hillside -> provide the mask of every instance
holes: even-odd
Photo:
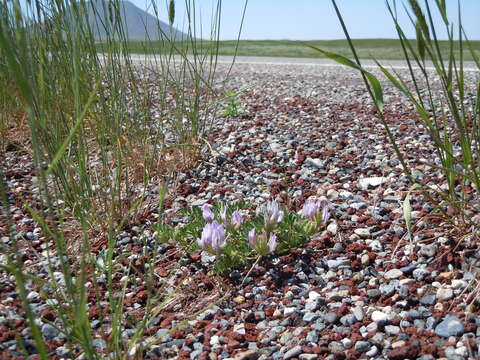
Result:
[[[174,39],[185,39],[187,35],[166,23],[161,21],[154,16],[136,6],[128,1],[119,1],[121,18],[123,23],[123,28],[126,33],[126,37],[130,40],[158,40],[165,36]],[[93,31],[95,38],[101,40],[106,38],[107,30],[106,21],[110,13],[115,13],[115,10],[108,8],[108,1],[102,0],[94,0],[87,4],[87,20]]]

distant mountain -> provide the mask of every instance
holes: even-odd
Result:
[[[123,23],[123,28],[126,34],[127,39],[132,40],[159,40],[165,36],[171,39],[185,39],[188,35],[172,27],[168,24],[159,20],[154,16],[143,10],[137,7],[129,1],[119,1],[121,18]],[[111,14],[116,12],[108,9],[108,0],[91,0],[87,5],[87,21],[93,31],[94,37],[99,40],[105,39],[107,32],[105,24],[107,19],[110,19]],[[109,24],[113,23],[111,19]]]

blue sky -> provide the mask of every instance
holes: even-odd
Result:
[[[249,0],[241,39],[289,39],[293,40],[336,39],[343,38],[343,34],[332,6],[331,1],[327,0]],[[385,0],[336,0],[343,15],[352,38],[395,38],[396,36],[392,21],[386,9]],[[244,4],[244,0],[222,0],[222,8],[221,39],[233,39],[237,37]],[[462,15],[462,21],[469,38],[480,40],[480,0],[460,0]],[[209,33],[212,11],[218,0],[196,0],[197,14],[201,14],[204,36]],[[175,25],[182,29],[185,10],[185,0],[176,0],[177,14]],[[457,20],[457,0],[446,0],[451,20]],[[411,28],[408,18],[404,14],[403,9],[399,6],[402,24],[408,29],[407,33],[408,37],[414,37],[414,32]],[[129,0],[139,7],[148,11],[148,4],[151,0]],[[165,0],[159,0],[162,21],[167,19],[166,12]],[[443,39],[446,33],[442,31],[439,35]],[[400,5],[405,1],[397,0],[397,4]],[[428,0],[433,6],[434,0]],[[440,25],[439,17],[435,21]]]

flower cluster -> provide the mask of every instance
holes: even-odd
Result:
[[[238,210],[233,211],[230,215],[227,214],[228,210],[227,206],[222,206],[217,216],[210,204],[204,204],[201,208],[202,217],[206,223],[201,234],[201,238],[197,239],[197,244],[204,250],[214,255],[219,256],[222,254],[227,254],[235,249],[241,248],[241,242],[245,241],[246,229],[241,229],[245,221],[243,213]],[[278,234],[282,234],[282,223],[286,214],[280,208],[276,201],[269,201],[263,206],[258,208],[257,216],[257,220],[263,219],[263,226],[259,226],[257,221],[255,226],[250,229],[247,236],[248,247],[260,256],[265,256],[275,252],[279,243]],[[330,217],[330,209],[327,201],[320,201],[308,200],[304,205],[301,213],[304,218],[304,229],[307,234],[314,233],[327,224]],[[232,244],[228,248],[222,251],[228,244]]]
[[[270,233],[267,237],[267,233],[263,233],[257,237],[255,227],[248,233],[248,243],[251,249],[255,250],[259,255],[264,256],[275,251],[277,246],[277,237],[274,233]]]
[[[330,218],[330,207],[327,201],[323,200],[322,201],[316,200],[307,200],[304,205],[302,209],[301,213],[306,220],[305,224],[305,228],[308,233],[313,233],[323,226],[326,226]]]
[[[225,230],[222,225],[215,221],[211,221],[213,222],[206,224],[201,234],[201,238],[197,240],[198,245],[203,249],[209,252],[214,255],[219,255],[222,249],[226,243],[226,237]]]

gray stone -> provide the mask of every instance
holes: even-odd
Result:
[[[317,331],[311,331],[307,334],[306,339],[306,341],[310,342],[315,343],[317,342],[319,338],[316,332]]]
[[[358,351],[362,352],[366,352],[371,349],[371,344],[367,341],[357,341],[355,344],[355,349]]]
[[[394,285],[390,283],[391,284],[381,284],[379,288],[380,291],[382,295],[389,297],[392,296],[395,292],[395,287]]]
[[[413,276],[417,281],[421,281],[425,279],[429,274],[430,273],[426,270],[422,268],[418,268],[414,270],[412,274],[413,274]]]
[[[461,321],[458,317],[454,316],[446,316],[443,321],[438,324],[435,329],[435,333],[439,336],[447,338],[451,336],[461,336],[464,332],[464,327]]]
[[[364,354],[367,355],[369,357],[373,357],[377,355],[379,351],[377,347],[377,345],[376,347],[375,345],[371,347],[370,350],[369,350]]]
[[[388,321],[388,315],[383,312],[379,311],[374,311],[371,316],[371,319],[376,323],[384,323]]]
[[[358,180],[360,188],[360,189],[365,190],[372,189],[388,181],[388,178],[384,177],[370,177],[366,178],[362,178]]]
[[[107,344],[105,340],[101,338],[97,338],[92,341],[92,345],[95,349],[102,350],[106,348],[107,346]]]
[[[318,314],[311,312],[307,312],[303,317],[303,321],[307,322],[311,322],[315,320],[319,317],[319,314]]]
[[[299,359],[302,360],[314,360],[318,358],[318,355],[316,354],[301,354],[300,356],[299,354]]]
[[[396,279],[403,275],[403,272],[399,269],[391,269],[384,274],[384,278],[387,279]]]
[[[334,341],[333,341],[328,344],[329,351],[330,350],[332,353],[344,351],[344,347],[342,343]]]
[[[369,230],[370,229],[364,228],[358,228],[354,230],[354,233],[362,238],[368,238],[372,235],[371,234]]]
[[[385,326],[385,331],[387,335],[393,336],[397,336],[400,332],[400,327],[391,325],[387,325],[389,326]]]
[[[367,293],[368,297],[375,299],[379,297],[380,297],[381,293],[379,289],[370,289],[366,291],[368,292]]]
[[[330,324],[332,324],[336,323],[338,319],[338,315],[337,314],[332,312],[329,312],[323,315],[323,317],[324,321]]]
[[[435,304],[436,300],[436,296],[434,295],[425,295],[420,299],[420,303],[423,305],[427,306],[431,306],[431,305]]]
[[[340,318],[340,322],[344,325],[347,326],[355,324],[358,321],[354,314],[346,314]]]
[[[296,357],[302,353],[302,347],[299,345],[296,346],[289,350],[284,354],[284,359],[290,359]]]
[[[419,254],[424,256],[427,257],[434,257],[437,251],[437,247],[435,244],[431,244],[429,245],[423,245],[420,250],[419,253]]]
[[[361,307],[357,306],[358,307],[353,308],[352,312],[355,317],[358,321],[363,321],[364,317],[364,313]]]
[[[439,288],[436,293],[438,300],[439,301],[444,302],[442,301],[447,301],[453,298],[453,290],[449,288]]]
[[[45,324],[43,324],[41,328],[41,332],[43,336],[46,340],[50,340],[55,338],[58,336],[59,332],[56,328],[51,325],[47,323]]]

